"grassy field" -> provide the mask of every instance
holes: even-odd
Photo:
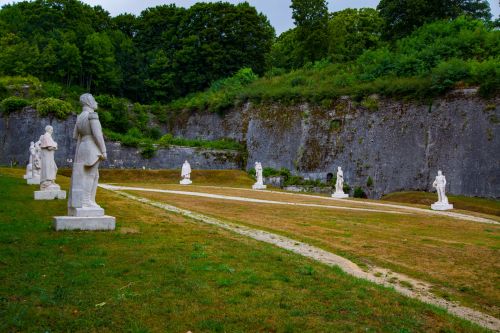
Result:
[[[109,214],[117,217],[118,227],[115,232],[54,232],[51,228],[52,216],[66,213],[66,201],[35,202],[32,198],[34,187],[27,186],[21,177],[22,170],[0,170],[0,332],[33,331],[55,332],[59,331],[140,332],[275,332],[351,332],[355,331],[382,332],[481,332],[480,328],[451,316],[440,310],[406,298],[390,290],[347,276],[337,269],[324,266],[285,251],[171,214],[159,209],[132,202],[110,192],[99,190],[98,200]],[[62,187],[67,189],[69,179],[59,176]]]
[[[493,215],[500,216],[500,200],[489,199],[460,196],[448,195],[449,200],[454,206],[454,208],[488,214]],[[396,192],[384,196],[382,200],[405,203],[419,204],[428,206],[437,201],[437,197],[436,193],[420,192]]]

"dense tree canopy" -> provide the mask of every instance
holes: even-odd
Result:
[[[300,55],[303,63],[316,61],[326,57],[327,49],[328,12],[326,0],[292,0],[291,7],[293,11],[293,17],[296,27],[296,38],[298,43]]]
[[[489,3],[485,0],[381,0],[377,8],[380,12],[381,17],[386,20],[386,34],[387,38],[399,38],[407,35],[417,28],[427,23],[442,19],[452,19],[464,14],[479,19],[490,19],[491,15]]]
[[[138,17],[127,13],[113,18],[99,6],[92,7],[77,0],[35,0],[6,5],[0,10],[0,75],[34,75],[45,81],[53,81],[69,86],[75,84],[94,92],[115,94],[143,101],[168,101],[207,87],[211,82],[230,75],[247,66],[258,73],[264,73],[266,56],[270,50],[275,32],[266,18],[247,3],[236,5],[226,3],[200,3],[188,9],[167,5],[147,9]]]

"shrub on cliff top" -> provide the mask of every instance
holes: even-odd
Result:
[[[36,108],[40,116],[54,116],[59,119],[63,120],[67,118],[71,114],[73,110],[70,103],[54,98],[50,97],[48,98],[38,100],[36,104]]]
[[[12,96],[3,100],[0,105],[0,111],[5,114],[9,114],[13,112],[22,110],[25,107],[29,105],[29,101],[20,97]]]

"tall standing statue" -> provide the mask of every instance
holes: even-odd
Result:
[[[182,166],[181,173],[182,180],[180,182],[181,185],[188,185],[192,184],[192,182],[190,178],[191,172],[192,172],[191,167],[188,161],[186,160],[183,164]]]
[[[30,144],[30,146],[29,150],[30,154],[29,161],[26,168],[26,174],[24,175],[24,179],[31,179],[32,177],[32,169],[33,157],[35,146],[34,148],[34,143],[33,140]]]
[[[263,182],[263,170],[261,162],[256,162],[255,165],[255,169],[257,181],[256,182],[252,187],[255,190],[266,189],[267,187]]]
[[[333,198],[339,198],[337,199],[347,198],[349,194],[345,194],[343,189],[344,185],[344,179],[343,172],[340,166],[338,168],[336,182],[335,188],[335,192],[332,195]]]
[[[453,205],[448,203],[448,199],[445,193],[446,188],[446,184],[447,184],[445,176],[443,175],[441,170],[439,170],[434,182],[433,182],[432,186],[437,190],[438,197],[438,201],[435,203],[431,205],[431,209],[436,210],[448,210],[453,209]]]
[[[73,166],[70,189],[68,204],[68,216],[59,217],[55,217],[55,226],[56,230],[74,229],[83,230],[115,230],[115,218],[110,216],[105,216],[104,211],[96,202],[95,200],[99,176],[98,168],[101,161],[106,160],[107,156],[105,143],[98,115],[95,111],[99,106],[92,95],[87,93],[80,96],[80,102],[83,108],[82,112],[78,115],[74,130],[73,138],[77,140],[75,156]]]
[[[31,179],[28,179],[28,184],[33,185],[39,185],[40,183],[41,169],[41,149],[40,145],[41,143],[42,142],[39,141],[35,142],[33,147],[30,152],[31,152],[32,164],[32,175]]]
[[[49,125],[45,127],[45,134],[40,137],[41,160],[40,191],[35,191],[35,200],[52,200],[57,198],[62,199],[66,199],[66,191],[61,191],[60,186],[55,183],[58,168],[55,162],[54,155],[58,147],[56,142],[52,139],[53,127]]]

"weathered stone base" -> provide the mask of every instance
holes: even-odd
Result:
[[[77,230],[100,231],[107,231],[115,229],[115,217],[110,216],[92,217],[85,217],[63,216],[54,217],[54,221],[53,226],[56,231],[69,230]]]
[[[189,179],[184,179],[179,182],[181,185],[188,185],[192,184],[192,181]]]
[[[333,193],[332,196],[334,198],[340,199],[344,199],[349,197],[349,195],[344,193]]]
[[[440,211],[451,210],[453,209],[453,205],[451,204],[435,203],[431,205],[431,209],[434,210]]]
[[[32,178],[30,177],[32,176],[25,175],[22,177],[27,180]]]
[[[66,199],[66,191],[60,190],[47,190],[43,191],[35,191],[34,194],[34,199],[37,200],[47,200],[62,199]]]
[[[40,178],[29,178],[31,179],[27,179],[27,184],[30,185],[40,185]]]
[[[260,190],[268,188],[267,187],[266,185],[256,184],[255,183],[252,187],[252,189],[256,190]]]

